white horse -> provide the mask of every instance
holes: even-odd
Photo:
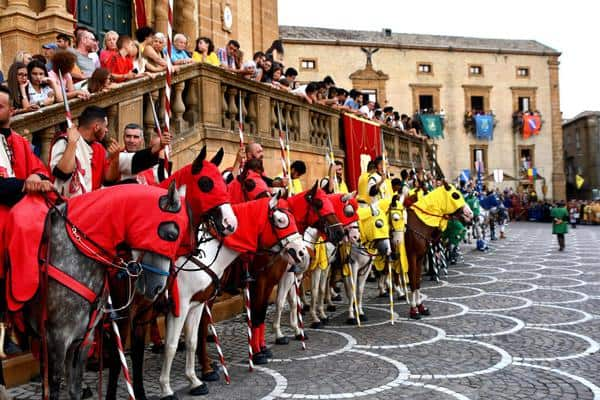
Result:
[[[178,318],[171,313],[167,315],[164,358],[159,381],[161,389],[161,399],[175,400],[175,396],[170,384],[170,371],[182,329],[184,330],[186,343],[186,362],[185,373],[190,383],[190,395],[207,394],[208,388],[197,376],[195,370],[195,354],[197,346],[198,330],[206,301],[196,301],[194,297],[208,290],[215,290],[215,279],[220,279],[228,266],[239,256],[240,252],[226,246],[217,239],[212,237],[208,231],[200,230],[198,234],[199,242],[198,255],[191,258],[182,257],[176,261],[180,308]],[[274,196],[268,201],[269,219],[263,230],[273,232],[294,229],[295,233],[284,237],[276,233],[277,244],[260,244],[270,247],[269,251],[286,255],[290,264],[307,264],[308,253],[301,237],[297,232],[292,214],[282,209],[277,208],[278,197]],[[238,216],[238,230],[248,235],[248,229],[244,229],[244,224],[251,225],[256,239],[264,232],[258,232],[256,221],[251,218],[259,213],[246,211]],[[259,200],[245,204],[262,202]],[[233,210],[237,211],[236,204]]]

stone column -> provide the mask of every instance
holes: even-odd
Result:
[[[168,19],[168,5],[167,0],[155,0],[154,9],[154,14],[155,20],[154,24],[156,32],[161,32],[167,35]]]
[[[566,182],[564,172],[563,145],[563,136],[560,106],[559,81],[559,65],[558,56],[551,56],[548,61],[551,110],[552,151],[553,168],[552,175],[552,190],[548,192],[549,197],[554,200],[566,200]]]

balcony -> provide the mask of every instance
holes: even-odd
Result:
[[[171,107],[172,159],[175,169],[190,162],[202,144],[207,144],[211,153],[223,146],[226,153],[225,165],[235,157],[239,144],[239,122],[241,113],[246,143],[252,140],[261,143],[265,149],[265,167],[268,174],[279,174],[280,163],[271,161],[279,158],[279,114],[283,130],[288,129],[293,159],[303,159],[310,167],[306,179],[307,183],[322,177],[326,172],[324,156],[329,135],[337,157],[343,157],[344,153],[340,145],[341,113],[333,108],[320,105],[309,105],[296,96],[238,76],[219,68],[204,64],[195,64],[184,67],[173,76]],[[107,109],[109,129],[108,136],[121,140],[124,125],[134,122],[143,125],[147,143],[154,133],[154,121],[150,103],[150,96],[157,106],[159,121],[164,122],[164,106],[159,99],[164,98],[165,74],[154,79],[146,78],[125,83],[109,92],[95,94],[87,101],[75,99],[69,102],[74,121],[86,107],[92,104]],[[27,137],[39,146],[42,160],[47,161],[50,144],[59,127],[64,121],[64,105],[55,104],[35,112],[15,116],[12,121],[12,128]],[[392,166],[407,168],[413,164],[421,166],[417,156],[425,158],[425,143],[423,139],[403,134],[397,130],[384,126],[383,133]]]

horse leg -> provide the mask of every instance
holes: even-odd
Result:
[[[41,362],[47,363],[48,373],[48,379],[50,400],[59,400],[60,388],[65,366],[65,362],[67,354],[66,344],[64,338],[54,337],[60,332],[48,332],[47,335],[48,359]]]
[[[180,335],[189,311],[190,306],[189,299],[181,299],[180,306],[180,313],[179,317],[175,317],[172,313],[167,314],[167,321],[164,353],[163,360],[159,382],[161,390],[161,400],[175,400],[176,398],[170,384],[170,374],[172,363],[176,353]]]
[[[196,355],[201,366],[202,376],[201,378],[203,382],[210,381],[217,381],[220,379],[217,371],[213,368],[212,361],[208,355],[207,346],[207,342],[209,323],[207,313],[203,312],[200,324],[200,328],[198,330],[198,338],[196,350]],[[205,307],[211,307],[212,305],[206,302]]]
[[[372,263],[367,269],[363,275],[361,275],[359,284],[358,289],[358,311],[362,322],[363,321],[367,321],[367,319],[363,309],[363,299],[364,291],[368,277],[370,273],[372,268]]]
[[[317,306],[319,283],[321,276],[322,270],[318,266],[312,271],[311,280],[311,308],[310,313],[313,321],[310,328],[317,329],[322,328],[322,324],[318,316]]]
[[[117,395],[118,381],[121,370],[121,366],[118,349],[114,336],[114,332],[109,331],[111,340],[108,341],[106,349],[109,355],[107,364],[109,371],[108,379],[105,398],[107,400],[117,400]],[[122,341],[125,342],[129,334],[130,319],[126,317],[126,319],[118,321],[119,331],[120,332]],[[134,357],[132,349],[132,358]]]
[[[287,298],[288,304],[290,311],[290,325],[293,330],[295,334],[295,339],[299,341],[302,337],[302,333],[299,327],[298,314],[298,310],[300,299],[296,292],[296,287],[293,281],[292,286],[287,294]],[[296,277],[293,273],[293,279],[296,280],[302,281],[302,276]]]
[[[186,346],[186,363],[185,372],[186,376],[190,382],[190,395],[195,396],[205,395],[208,394],[208,386],[197,378],[195,371],[195,356],[198,339],[198,332],[205,304],[201,303],[190,308],[188,315],[185,321],[184,327]]]
[[[281,317],[286,299],[293,285],[294,273],[290,272],[286,272],[280,279],[277,291],[276,308],[272,327],[276,335],[276,339],[275,343],[278,345],[285,345],[289,343],[289,339],[281,332]],[[293,314],[294,316],[296,312],[295,305],[290,307],[290,322]]]
[[[419,316],[420,315],[428,316],[431,314],[430,313],[429,309],[422,304],[422,300],[420,290],[421,278],[419,269],[417,272],[417,276],[415,278],[415,289],[414,293],[415,301]]]
[[[70,399],[77,400],[81,399],[84,368],[88,357],[89,351],[93,341],[93,330],[88,339],[87,343],[76,342],[71,345],[73,351],[68,353],[69,357],[67,358],[66,363],[67,368],[70,369],[69,379],[68,382]]]
[[[131,350],[132,368],[133,388],[136,399],[146,400],[146,396],[144,386],[144,361],[145,341],[147,330],[147,324],[144,323],[136,324],[136,320],[146,321],[149,320],[144,318],[147,313],[144,314],[133,320],[133,328],[131,334]]]
[[[351,324],[357,322],[354,314],[354,301],[356,293],[356,289],[353,294],[352,288],[356,288],[356,272],[352,269],[352,274],[344,277],[343,281],[345,290],[349,305],[348,314],[348,318],[346,323]],[[354,268],[354,263],[352,262],[347,266],[350,268]]]
[[[329,318],[325,312],[325,299],[329,291],[329,283],[330,267],[328,264],[328,267],[321,271],[321,278],[319,284],[319,289],[317,301],[318,301],[318,307],[320,319],[325,322],[327,322]]]

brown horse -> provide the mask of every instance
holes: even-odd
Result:
[[[408,271],[411,293],[406,295],[410,300],[410,318],[419,319],[423,316],[430,315],[430,311],[422,302],[420,294],[420,286],[423,261],[426,254],[428,243],[435,242],[439,240],[443,231],[446,227],[448,219],[457,218],[466,223],[472,219],[473,214],[459,191],[451,185],[444,183],[444,185],[435,189],[420,200],[407,207],[407,218],[405,238],[406,249],[409,267]]]

